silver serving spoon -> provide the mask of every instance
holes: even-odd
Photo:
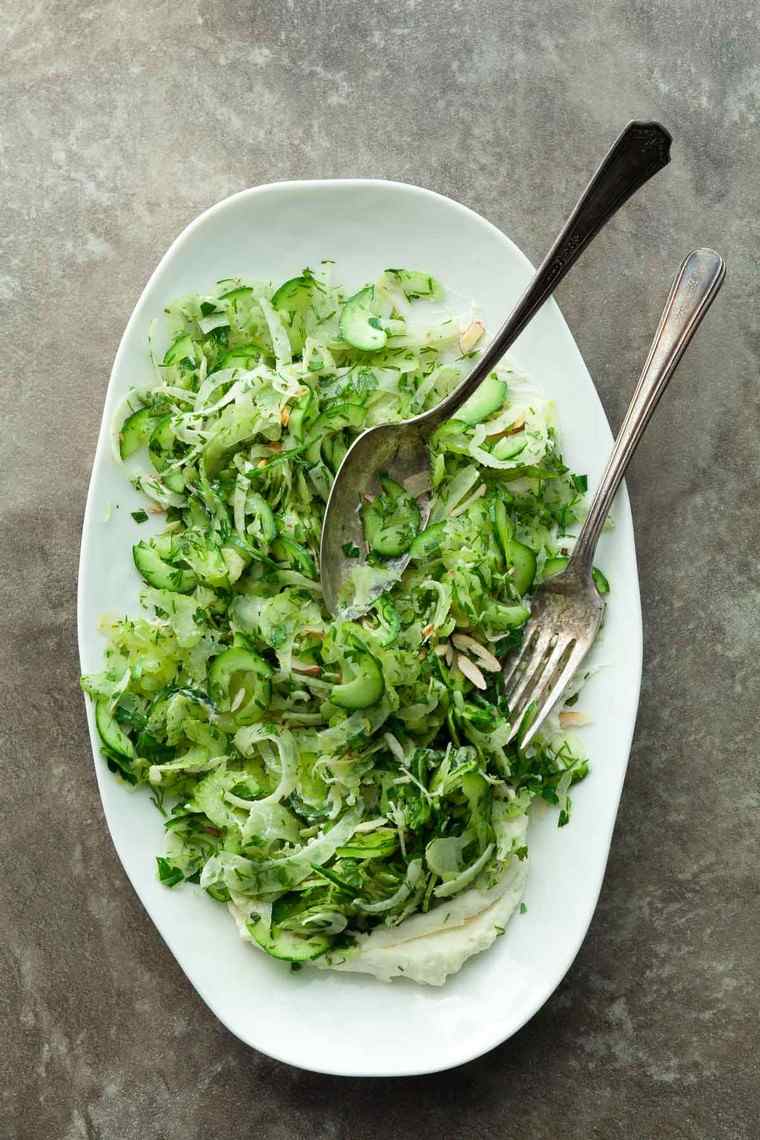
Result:
[[[624,202],[642,185],[669,162],[671,135],[658,123],[631,122],[610,149],[536,273],[534,279],[467,378],[435,408],[409,420],[368,429],[354,441],[340,465],[326,507],[321,536],[320,571],[325,605],[330,612],[337,613],[341,590],[358,564],[344,552],[354,547],[363,548],[361,517],[358,508],[363,495],[377,492],[377,474],[386,473],[417,497],[417,488],[429,481],[428,439],[442,422],[451,418],[479,386],[579,258],[580,254]],[[422,526],[426,525],[430,511],[429,493],[418,495]],[[399,575],[409,559],[407,554],[388,565],[392,573]],[[361,611],[349,606],[343,610],[353,616]]]

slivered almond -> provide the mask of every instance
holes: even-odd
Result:
[[[483,690],[487,689],[487,683],[481,671],[475,663],[463,654],[459,653],[456,658],[456,662],[458,667],[464,676],[468,678],[478,689]]]
[[[381,827],[387,823],[387,819],[384,815],[371,820],[364,821],[356,826],[355,833],[360,833],[362,834],[371,832]]]
[[[460,349],[463,354],[469,353],[475,346],[481,338],[486,329],[482,321],[476,320],[470,323],[461,335],[459,341]]]
[[[564,710],[559,713],[559,720],[561,728],[581,727],[592,723],[589,716],[583,712],[571,709],[569,710]]]
[[[459,633],[452,634],[452,640],[454,644],[458,649],[471,652],[478,658],[479,666],[489,672],[499,672],[501,669],[501,665],[495,656],[485,647],[468,635]]]
[[[280,421],[283,427],[287,427],[290,417],[290,409],[286,406],[281,409],[280,416]]]
[[[515,434],[521,431],[525,425],[526,419],[524,414],[520,414],[511,424],[495,433],[488,433],[489,439],[498,439]]]

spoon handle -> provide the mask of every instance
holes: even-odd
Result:
[[[600,483],[595,494],[566,571],[590,579],[594,551],[604,523],[626,469],[667,385],[687,347],[720,288],[725,275],[725,264],[720,255],[708,248],[701,248],[690,253],[683,262],[675,278],[644,366]]]
[[[451,417],[476,389],[516,339],[573,265],[586,247],[630,196],[670,161],[671,135],[658,122],[631,122],[624,129],[597,170],[555,242],[538,269],[533,280],[472,371],[454,392],[432,410],[415,419],[427,431],[433,431],[438,424]]]

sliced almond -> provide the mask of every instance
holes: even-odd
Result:
[[[450,646],[446,642],[442,642],[433,647],[433,651],[437,657],[445,657]]]
[[[456,658],[456,662],[458,667],[464,676],[468,678],[478,689],[483,690],[487,689],[487,683],[481,671],[475,663],[463,654],[459,653]]]
[[[245,698],[245,691],[242,687],[237,690],[230,706],[230,712],[235,712],[242,704]]]
[[[281,443],[278,441],[272,441],[269,445],[270,451],[277,453],[281,452],[283,448]]]
[[[495,656],[485,647],[468,635],[460,633],[456,633],[452,635],[452,641],[457,648],[466,652],[471,652],[477,657],[479,665],[488,672],[499,672],[501,669],[501,665]]]
[[[446,647],[445,655],[445,659],[448,666],[452,667],[454,663],[454,651],[452,646],[449,643]]]
[[[310,676],[319,676],[321,672],[321,668],[319,665],[293,658],[291,664],[293,671]]]
[[[383,826],[388,822],[386,816],[381,816],[374,819],[364,821],[357,825],[355,829],[355,833],[365,834],[373,831]]]
[[[263,468],[267,466],[267,460],[263,458],[262,458],[258,461],[257,466],[259,469]]]
[[[280,416],[280,421],[283,427],[287,427],[290,417],[290,409],[286,406],[281,409]]]
[[[573,709],[563,710],[559,713],[559,720],[561,728],[581,727],[592,723],[590,717],[582,711],[578,711]]]
[[[515,420],[506,427],[501,429],[494,433],[487,432],[489,439],[497,439],[516,434],[522,430],[525,425],[526,421],[525,415],[521,413]]]
[[[462,353],[467,354],[472,350],[481,338],[486,329],[482,321],[476,320],[471,322],[460,336],[459,344]]]
[[[433,633],[435,629],[434,625],[428,624],[422,629],[423,640],[427,640]]]

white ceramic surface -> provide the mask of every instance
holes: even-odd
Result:
[[[571,965],[592,918],[604,872],[635,721],[641,673],[641,617],[632,521],[624,488],[615,506],[616,529],[604,536],[597,560],[613,582],[607,622],[595,659],[606,666],[590,681],[581,703],[594,722],[579,735],[592,762],[591,776],[574,790],[572,823],[560,831],[554,811],[541,813],[531,822],[527,913],[515,915],[502,938],[439,989],[303,969],[297,974],[241,942],[227,911],[194,887],[168,891],[155,880],[155,856],[164,846],[161,819],[145,793],[132,791],[109,773],[99,755],[92,711],[88,712],[98,783],[110,832],[127,874],[162,937],[205,1002],[239,1039],[278,1059],[313,1071],[350,1075],[401,1075],[438,1071],[475,1058],[515,1033],[546,1001]],[[532,275],[530,263],[508,238],[469,209],[431,192],[403,184],[370,180],[279,183],[238,193],[204,213],[182,233],[159,263],[130,319],[114,363],[94,465],[83,532],[79,585],[79,641],[83,672],[101,669],[103,640],[95,631],[99,614],[135,610],[139,579],[131,564],[130,545],[147,532],[129,517],[142,503],[112,458],[109,434],[114,413],[130,386],[152,383],[146,345],[149,325],[166,300],[236,274],[282,280],[327,256],[337,260],[340,279],[352,286],[373,278],[387,265],[430,270],[460,296],[476,298],[489,329],[494,330]],[[551,300],[517,342],[510,359],[557,401],[563,447],[569,463],[596,484],[611,443],[610,430],[586,367],[556,304]]]

